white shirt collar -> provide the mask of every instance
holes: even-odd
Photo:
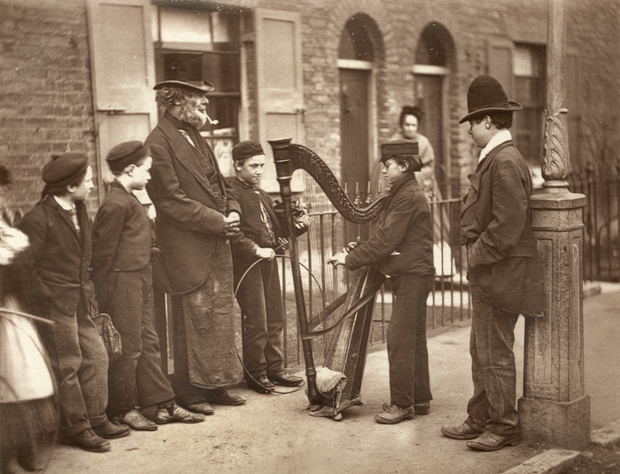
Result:
[[[56,201],[61,207],[62,208],[67,211],[70,211],[75,209],[75,205],[72,205],[61,198],[55,195],[53,195],[53,196]]]
[[[482,149],[478,162],[481,162],[489,153],[493,149],[499,145],[505,142],[512,140],[512,135],[508,129],[504,129],[499,131],[498,133],[494,135],[487,145]]]

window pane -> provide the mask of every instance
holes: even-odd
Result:
[[[203,55],[200,53],[185,53],[167,52],[163,54],[164,68],[164,80],[198,81],[203,80]]]
[[[513,126],[511,130],[517,147],[528,163],[535,166],[539,166],[542,161],[543,131],[543,110],[539,107],[525,107],[522,111],[516,112],[513,116]]]
[[[535,75],[532,54],[532,52],[530,48],[522,46],[516,46],[514,50],[513,59],[513,71],[515,76],[519,77],[532,77]]]
[[[212,82],[216,88],[216,92],[240,92],[240,83],[239,56],[235,54],[204,53],[203,68],[202,74],[205,80]]]
[[[215,135],[238,135],[237,124],[239,105],[239,97],[219,97],[208,95],[209,102],[207,109],[209,116],[214,120],[218,121],[218,125],[206,125],[200,130],[212,132]]]

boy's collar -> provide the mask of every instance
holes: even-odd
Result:
[[[68,199],[64,196],[53,195],[54,200],[57,202],[59,206],[65,210],[69,211],[75,209],[76,207],[75,201]]]
[[[128,187],[123,184],[118,178],[119,177],[115,177],[111,184],[111,187],[117,187],[124,190],[129,193],[131,194],[133,190],[132,189],[128,189]]]
[[[243,185],[248,188],[253,189],[255,188],[255,185],[252,183],[248,182],[243,179],[238,175],[236,175],[235,178]]]

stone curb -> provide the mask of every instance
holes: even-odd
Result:
[[[591,431],[591,441],[593,444],[607,448],[619,443],[620,441],[620,420],[611,423],[606,427]]]
[[[551,449],[538,455],[503,473],[504,474],[558,474],[563,472],[577,463],[583,455],[578,451],[559,449]]]
[[[578,462],[583,455],[582,452],[562,449],[551,449],[538,455],[503,473],[504,474],[558,474],[564,472]],[[605,448],[609,448],[620,443],[620,419],[605,427],[592,431],[591,436],[591,443]]]

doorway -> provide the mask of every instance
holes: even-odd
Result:
[[[347,186],[349,197],[359,197],[364,203],[367,196],[367,185],[369,178],[369,97],[370,71],[364,70],[340,69],[341,139],[341,171],[342,185]]]
[[[415,79],[416,89],[415,94],[417,104],[424,113],[424,117],[420,124],[420,133],[428,138],[433,148],[435,155],[435,175],[440,188],[441,196],[447,196],[446,184],[448,180],[448,165],[443,148],[443,96],[442,91],[444,75],[430,75],[416,74]]]

